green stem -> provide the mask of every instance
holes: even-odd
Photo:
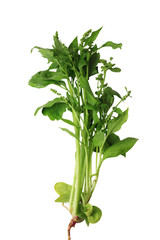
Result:
[[[73,206],[72,215],[75,216],[76,216],[78,208],[79,200],[80,202],[81,190],[81,173],[80,156],[80,144],[78,140],[80,138],[80,134],[79,129],[75,127],[75,133],[78,138],[77,140],[76,138],[76,155],[75,172],[75,176],[76,176],[74,180],[75,191],[74,194]],[[74,122],[76,126],[78,123],[77,119],[73,111],[73,122]]]

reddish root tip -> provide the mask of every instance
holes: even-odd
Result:
[[[71,236],[70,233],[72,227],[76,227],[75,226],[78,221],[78,216],[76,216],[72,218],[68,226],[68,240],[71,240]]]

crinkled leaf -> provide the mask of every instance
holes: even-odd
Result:
[[[54,188],[57,193],[57,194],[61,195],[67,193],[71,194],[69,193],[71,193],[72,186],[63,182],[59,182],[55,184],[54,187]]]
[[[102,146],[103,143],[105,138],[105,134],[103,132],[100,132],[96,133],[96,134],[93,138],[93,143],[94,147],[98,147]]]
[[[93,208],[92,212],[90,216],[88,216],[89,223],[93,223],[92,224],[96,223],[101,219],[102,213],[101,209],[95,206],[93,206]]]
[[[111,41],[107,41],[106,43],[102,45],[99,49],[103,48],[104,47],[112,47],[112,49],[115,49],[120,48],[121,50],[122,44],[123,43],[118,43],[118,44]]]
[[[127,153],[134,145],[137,141],[139,139],[133,138],[129,138],[131,137],[127,138],[114,144],[107,149],[104,153],[103,156],[103,160],[105,160],[107,158],[116,157],[122,154],[123,155]]]
[[[48,116],[50,119],[50,120],[54,121],[55,120],[60,120],[62,118],[63,114],[66,110],[67,105],[65,104],[67,103],[55,103],[53,106],[49,107],[43,107],[42,112],[44,116]]]
[[[127,110],[120,114],[119,116],[112,119],[110,121],[108,124],[108,136],[111,132],[112,133],[116,132],[120,130],[122,125],[127,121],[128,117],[128,108]]]
[[[48,71],[41,71],[32,76],[32,77],[29,81],[29,85],[33,87],[39,88],[43,88],[51,84],[54,84],[59,86],[61,85],[66,86],[65,82],[61,80],[67,77],[61,72],[51,72],[47,70]]]
[[[92,33],[85,41],[85,46],[89,45],[87,46],[89,46],[95,41],[98,36],[100,31],[101,31],[102,27],[97,30],[92,32]]]
[[[32,48],[31,52],[32,52],[34,48],[35,50],[35,48],[39,50],[39,51],[42,55],[44,58],[48,59],[48,63],[55,61],[54,58],[53,53],[53,49],[47,49],[36,46],[33,48]]]

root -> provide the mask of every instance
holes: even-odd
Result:
[[[76,217],[73,217],[70,222],[68,226],[68,240],[71,240],[71,237],[70,232],[72,227],[75,227],[76,222],[77,224],[78,219],[77,215]]]

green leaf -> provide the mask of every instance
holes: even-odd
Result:
[[[75,135],[76,134],[72,132],[66,128],[60,128],[61,130],[66,132],[71,136],[79,140],[79,138]]]
[[[102,132],[98,132],[93,138],[93,143],[94,147],[98,147],[102,146],[103,143],[105,138],[105,134]]]
[[[58,32],[55,32],[57,33],[53,36],[54,42],[54,47],[53,52],[54,50],[54,55],[59,58],[65,60],[65,61],[67,64],[66,60],[69,60],[69,51],[67,47],[63,44],[62,43],[59,39]]]
[[[88,227],[89,225],[89,223],[88,218],[84,211],[83,207],[80,203],[78,206],[78,210],[76,214],[81,220],[82,222],[84,219]]]
[[[82,52],[79,57],[77,65],[80,70],[82,70],[83,67],[87,65],[86,58],[87,60],[87,53],[86,52]]]
[[[69,202],[70,198],[70,197],[72,186],[63,182],[59,182],[55,184],[54,188],[56,192],[61,196],[59,197],[54,201],[57,202]]]
[[[47,108],[49,107],[45,107],[42,109],[42,113],[44,116],[48,116],[50,119],[50,120],[54,121],[55,120],[60,120],[62,118],[63,114],[66,110],[66,103],[57,103],[55,104],[51,107]]]
[[[88,45],[89,46],[95,41],[98,36],[100,31],[101,31],[102,27],[97,30],[93,32],[92,33],[85,41],[85,45],[83,46],[87,46]]]
[[[48,59],[48,63],[55,61],[54,58],[53,53],[53,49],[47,49],[36,46],[35,47],[31,49],[31,53],[33,50],[34,49],[36,49],[34,48],[38,49],[41,54],[44,58]]]
[[[87,203],[84,207],[84,211],[87,216],[90,216],[92,214],[93,210],[93,206],[89,203]]]
[[[114,96],[114,95],[120,98],[122,98],[120,94],[116,91],[111,88],[112,87],[108,87],[105,89],[104,90],[103,96],[107,98],[108,95]]]
[[[120,140],[119,136],[113,133],[111,133],[107,138],[105,143],[103,147],[102,153],[103,153],[112,145],[120,141]]]
[[[93,110],[93,116],[94,124],[97,124],[99,120],[98,116],[97,115],[97,111]]]
[[[57,193],[57,194],[61,195],[67,193],[71,194],[70,193],[72,188],[72,186],[63,182],[59,182],[55,184],[54,187],[54,188]]]
[[[56,60],[53,60],[49,68],[48,69],[48,70],[55,69],[59,66],[59,65]]]
[[[54,201],[57,202],[61,202],[65,203],[69,202],[70,198],[70,194],[66,193],[61,195]]]
[[[92,224],[96,223],[101,219],[102,213],[101,209],[95,206],[93,206],[93,208],[92,212],[90,216],[88,216],[89,223],[93,223]]]
[[[121,72],[121,69],[117,67],[113,68],[111,68],[109,69],[113,72]]]
[[[122,125],[127,121],[128,117],[128,109],[122,113],[117,117],[116,117],[111,120],[110,121],[108,124],[108,136],[111,132],[112,133],[116,132],[120,130]]]
[[[103,160],[105,160],[107,158],[116,157],[122,154],[123,155],[127,153],[134,145],[137,141],[139,139],[133,138],[129,138],[131,137],[127,138],[114,144],[105,151],[103,155]]]
[[[71,120],[65,119],[62,118],[61,120],[68,124],[72,126],[76,126],[75,125]]]
[[[95,54],[94,52],[93,56],[92,54],[89,60],[89,77],[93,75],[98,73],[97,70],[97,68],[96,68],[100,58],[100,54],[96,52]]]
[[[79,78],[80,82],[80,86],[84,89],[86,90],[87,98],[89,104],[93,104],[93,105],[97,103],[97,101],[94,96],[89,84],[88,79],[86,79],[86,78],[82,76]]]
[[[115,49],[120,48],[121,50],[122,44],[123,43],[118,43],[118,44],[111,41],[108,41],[99,48],[97,49],[100,49],[104,47],[112,47],[112,49]]]
[[[68,48],[69,49],[71,53],[79,51],[78,50],[78,38],[76,37],[71,43]]]
[[[43,88],[51,84],[54,84],[59,86],[61,85],[66,86],[66,85],[64,81],[60,81],[65,78],[67,77],[61,72],[51,72],[47,70],[48,71],[41,71],[32,76],[32,77],[29,81],[29,85],[33,87],[39,88]]]
[[[50,108],[51,107],[55,104],[60,103],[65,103],[65,101],[61,98],[55,98],[54,100],[50,101],[43,105],[37,108],[34,114],[35,116],[37,114],[39,110],[46,107],[46,108]]]

